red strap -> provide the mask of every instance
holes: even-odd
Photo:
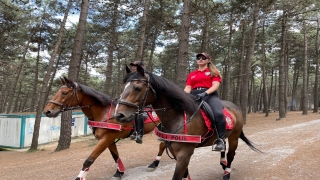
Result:
[[[109,121],[111,117],[111,113],[113,101],[112,99],[111,103],[108,114],[108,117],[106,121],[109,122]]]
[[[120,131],[122,127],[120,124],[111,123],[105,122],[92,121],[88,120],[88,125],[94,127],[103,128],[116,130]]]
[[[170,141],[182,142],[193,143],[201,143],[201,135],[192,135],[180,134],[176,134],[166,133],[159,131],[160,130],[156,127],[154,130],[154,132],[159,138],[164,139]]]

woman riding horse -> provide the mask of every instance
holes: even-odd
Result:
[[[161,127],[155,129],[157,135],[166,140],[169,149],[176,160],[176,165],[172,180],[180,180],[188,174],[188,167],[190,160],[195,148],[207,146],[211,146],[217,136],[209,131],[210,127],[207,126],[206,115],[200,108],[204,102],[195,101],[196,99],[193,95],[184,92],[179,86],[163,77],[146,72],[143,68],[138,65],[137,72],[128,74],[124,80],[121,97],[118,101],[117,107],[113,116],[120,122],[130,122],[132,117],[135,113],[139,113],[144,110],[145,105],[151,104],[157,114],[161,120]],[[226,160],[225,156],[225,152],[221,152],[221,157],[220,162],[224,170],[223,179],[230,179],[231,166],[238,144],[239,137],[253,150],[258,151],[246,137],[243,132],[243,126],[244,124],[241,109],[233,103],[226,101],[222,101],[226,117],[231,121],[231,127],[226,133],[226,137],[228,137],[229,147]]]

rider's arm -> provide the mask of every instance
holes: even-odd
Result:
[[[207,90],[206,91],[207,94],[210,94],[218,90],[219,86],[220,86],[220,82],[216,81],[213,81],[212,84],[212,86]]]
[[[190,93],[191,91],[192,90],[190,85],[186,85],[184,89],[184,90],[186,93]]]

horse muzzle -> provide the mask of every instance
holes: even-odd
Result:
[[[47,117],[57,117],[59,115],[60,111],[61,110],[57,111],[47,110],[43,112]]]
[[[132,121],[133,119],[134,121],[134,116],[132,115],[128,117],[127,117],[122,113],[118,113],[116,114],[111,118],[115,118],[118,122],[124,123],[128,123]]]

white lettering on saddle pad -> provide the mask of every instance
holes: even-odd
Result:
[[[226,116],[225,115],[226,123],[227,121],[228,125],[232,125],[232,122],[230,117]]]

